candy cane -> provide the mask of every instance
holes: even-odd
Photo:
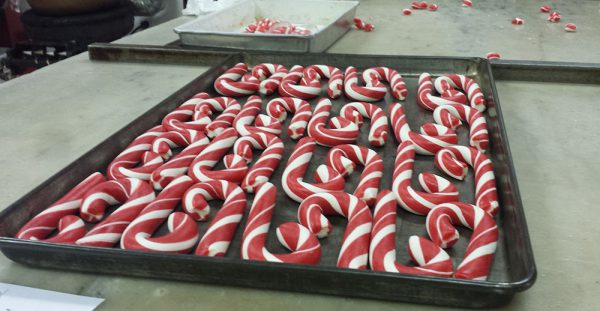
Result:
[[[453,265],[450,257],[444,250],[432,242],[424,238],[412,235],[409,239],[408,244],[408,251],[412,260],[418,266],[406,266],[396,261],[396,225],[397,205],[394,193],[386,189],[381,191],[377,198],[377,202],[373,217],[373,228],[371,234],[369,257],[370,266],[372,270],[411,274],[436,276],[441,277],[450,277],[453,273]]]
[[[292,222],[288,222],[278,226],[276,231],[279,242],[292,252],[288,254],[273,254],[266,247],[266,242],[273,212],[275,208],[277,189],[273,184],[266,182],[259,187],[256,193],[251,207],[242,238],[241,253],[242,258],[248,260],[253,260],[302,264],[316,264],[320,262],[321,250],[320,244],[316,236],[311,233],[307,228],[297,223]]]
[[[373,102],[378,101],[384,98],[387,92],[386,86],[377,79],[366,80],[366,86],[358,86],[358,78],[357,69],[351,66],[346,69],[344,76],[345,76],[344,85],[344,91],[347,97],[354,101],[367,102]]]
[[[166,131],[181,130],[188,130],[204,131],[207,124],[211,121],[209,117],[205,115],[196,115],[196,109],[199,103],[200,103],[205,99],[211,98],[207,93],[198,93],[171,112],[164,117],[161,123]]]
[[[52,238],[46,239],[49,235],[59,227],[62,219],[68,216],[76,214],[79,210],[85,193],[97,185],[104,182],[107,179],[100,173],[97,172],[92,174],[78,184],[63,196],[30,220],[22,227],[19,230],[15,236],[20,239],[35,240],[42,240],[60,243],[72,243],[80,237],[71,234],[77,231],[70,231],[77,229],[68,225],[76,222],[70,217],[63,221],[63,230],[58,229],[58,234]]]
[[[174,180],[164,189],[159,194],[140,214],[138,217],[129,224],[123,233],[121,241],[121,248],[133,250],[141,250],[157,252],[180,253],[189,253],[196,244],[199,236],[197,226],[194,220],[189,216],[181,212],[172,213],[181,200],[184,193],[193,183],[192,179],[187,176],[180,176]],[[160,237],[151,237],[167,219],[169,233]]]
[[[165,160],[169,160],[173,156],[172,148],[181,148],[186,147],[196,142],[200,141],[204,142],[208,140],[205,135],[198,131],[185,129],[183,130],[175,130],[164,133],[157,137],[154,141],[152,145],[152,152],[153,152],[159,155]]]
[[[259,90],[259,80],[252,75],[246,74],[248,70],[248,66],[244,63],[239,63],[229,69],[223,74],[215,80],[214,85],[215,90],[220,94],[231,97],[245,96],[253,94]]]
[[[328,119],[333,105],[329,99],[324,98],[319,101],[315,109],[313,116],[308,125],[308,135],[316,140],[320,145],[329,146],[333,146],[341,144],[353,143],[358,137],[360,133],[357,125],[351,121],[342,117],[335,117],[330,120],[329,126],[334,128],[326,128],[325,123]]]
[[[123,232],[126,228],[155,197],[155,194],[152,188],[147,182],[137,179],[131,178],[126,179],[112,180],[99,184],[87,192],[84,196],[80,211],[80,217],[89,222],[97,222],[102,220],[96,225],[83,237],[77,240],[76,244],[88,246],[111,247],[120,241]],[[123,204],[103,220],[104,215],[107,206],[117,204]]]
[[[209,206],[207,202],[215,199],[224,200],[223,206],[209,225],[205,234],[201,239],[194,253],[201,256],[224,256],[234,236],[239,223],[243,216],[246,205],[246,198],[244,193],[240,187],[233,183],[222,180],[213,180],[196,184],[189,188],[183,196],[183,209],[196,220],[205,220],[209,215]]]
[[[469,122],[469,144],[477,149],[481,152],[485,152],[488,147],[489,140],[485,116],[479,111],[471,107],[459,104],[450,104],[437,107],[433,113],[434,120],[439,124],[452,128],[457,125],[452,118],[445,116],[445,112],[463,121]]]
[[[120,179],[130,177],[145,180],[149,180],[152,172],[164,162],[161,157],[154,153],[147,153],[151,149],[153,141],[159,136],[164,133],[164,126],[155,126],[135,139],[108,165],[106,173],[109,179]],[[137,166],[141,161],[142,165],[138,167]]]
[[[417,153],[425,155],[432,155],[439,150],[446,146],[458,144],[458,138],[455,132],[446,127],[433,125],[428,127],[422,128],[422,134],[411,131],[410,127],[407,122],[403,106],[397,103],[390,105],[390,117],[393,131],[398,142],[409,141],[413,143],[416,149]],[[436,132],[431,132],[427,130],[433,130]]]
[[[225,155],[239,137],[238,133],[232,128],[228,128],[215,137],[211,142],[192,162],[188,174],[196,181],[225,180],[237,183],[241,182],[245,176],[248,169],[244,159],[236,154]],[[223,158],[225,169],[216,171],[212,171],[213,167]]]
[[[189,145],[178,154],[155,170],[153,172],[150,179],[154,188],[155,189],[160,191],[170,183],[175,178],[186,174],[190,165],[193,161],[210,143],[208,138],[204,137],[204,138],[196,141]]]
[[[384,111],[373,104],[362,102],[352,102],[343,106],[340,111],[340,115],[347,119],[352,121],[360,127],[363,122],[363,117],[368,117],[371,121],[371,126],[368,137],[369,142],[373,146],[379,147],[384,145],[387,139],[388,129],[388,120]]]
[[[372,226],[372,215],[367,205],[355,196],[342,192],[335,193],[317,193],[306,198],[300,205],[298,212],[299,223],[306,227],[319,238],[323,238],[327,236],[331,230],[331,224],[325,215],[338,215],[348,218],[348,223],[344,235],[340,252],[338,256],[337,267],[343,268],[360,269],[366,269],[368,261],[370,238],[370,234]]]
[[[205,133],[211,138],[213,138],[225,129],[231,127],[234,119],[241,111],[241,106],[237,100],[227,97],[216,97],[203,100],[197,106],[194,118],[201,118],[202,115],[208,118],[208,115],[212,115],[216,110],[222,112],[213,120],[209,120],[208,124],[206,124]]]
[[[249,170],[242,182],[242,187],[247,193],[252,193],[261,185],[269,180],[273,172],[279,164],[284,152],[284,146],[282,140],[278,137],[274,135],[266,133],[254,133],[247,136],[243,136],[236,141],[233,147],[233,152],[243,158],[249,163],[252,161],[253,155],[252,149],[262,149],[264,150],[259,158]]]
[[[474,148],[463,146],[450,146],[439,151],[435,156],[434,163],[441,170],[447,174],[459,180],[463,180],[467,172],[467,164],[474,168],[475,174],[475,205],[481,208],[491,215],[495,215],[498,211],[499,206],[492,162],[486,155]]]
[[[432,76],[428,73],[423,73],[419,76],[418,85],[418,90],[417,103],[424,108],[432,111],[436,108],[441,105],[454,104],[461,104],[465,102],[460,101],[454,101],[455,97],[440,97],[432,95],[433,87]]]
[[[354,145],[339,145],[329,150],[327,157],[327,165],[331,167],[341,175],[346,176],[352,173],[357,162],[365,167],[362,172],[357,186],[353,194],[369,205],[373,205],[377,196],[378,190],[384,167],[381,157],[374,151],[365,147]]]
[[[451,87],[454,88],[459,88],[466,92],[471,107],[476,109],[482,112],[486,109],[486,103],[485,98],[479,86],[474,79],[469,78],[463,75],[453,74],[442,76],[435,80],[434,85],[439,93],[446,91]]]
[[[270,95],[277,91],[282,80],[288,73],[288,69],[283,65],[267,63],[262,63],[264,64],[259,64],[253,67],[252,71],[252,75],[261,81],[259,87],[259,93],[265,95]]]
[[[280,122],[283,122],[287,117],[287,111],[294,113],[294,115],[288,126],[288,136],[293,139],[298,139],[303,136],[308,123],[312,116],[312,109],[309,103],[301,99],[290,97],[279,97],[268,102],[266,107],[267,113],[270,117],[274,118]]]
[[[243,108],[233,121],[233,126],[241,136],[244,136],[259,132],[277,135],[281,134],[282,128],[281,124],[276,119],[266,115],[260,114],[262,104],[260,96],[250,96]],[[256,123],[256,126],[252,126],[251,123]]]
[[[426,221],[427,232],[434,243],[444,248],[450,247],[459,239],[459,233],[452,225],[459,224],[473,230],[467,249],[460,264],[454,274],[454,278],[480,280],[486,280],[491,267],[496,249],[498,237],[498,228],[493,218],[487,213],[479,207],[465,203],[456,202],[454,203],[446,203],[436,206],[428,215]]]
[[[412,188],[411,185],[415,153],[415,146],[409,140],[401,143],[398,149],[394,164],[393,180],[392,189],[396,195],[399,204],[406,210],[412,213],[420,215],[426,215],[437,205],[442,203],[459,201],[459,194],[457,188],[451,183],[445,179],[436,175],[429,173],[423,173],[418,176],[419,182],[421,186],[426,192],[417,191]]]
[[[376,85],[381,84],[381,82],[377,83],[372,82],[375,80],[379,81],[384,80],[388,81],[391,87],[392,94],[396,99],[400,100],[404,100],[407,95],[407,90],[406,85],[401,75],[395,70],[391,69],[387,67],[375,67],[364,70],[362,75],[365,82]]]
[[[286,97],[295,97],[303,99],[309,99],[317,97],[320,93],[321,87],[319,80],[320,78],[314,69],[306,70],[301,66],[295,65],[290,70],[288,74],[283,79],[279,87],[279,95]]]
[[[287,165],[283,172],[281,181],[284,192],[296,202],[300,202],[307,197],[315,193],[344,191],[345,182],[343,176],[338,173],[332,168],[325,165],[321,165],[317,168],[316,175],[318,182],[314,184],[309,183],[304,181],[304,177],[316,145],[315,140],[309,137],[305,137],[299,140],[288,160]]]
[[[325,77],[329,79],[327,90],[329,97],[333,99],[340,97],[342,93],[343,83],[343,78],[344,76],[342,71],[336,67],[324,65],[313,65],[306,68],[306,70],[314,70],[321,78]]]

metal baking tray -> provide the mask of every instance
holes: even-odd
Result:
[[[508,305],[515,293],[531,287],[536,277],[536,269],[502,115],[489,62],[480,58],[456,58],[328,54],[238,53],[232,55],[176,92],[49,179],[0,214],[0,249],[9,259],[31,266],[97,273],[137,276],[281,290],[460,307],[484,308]],[[41,211],[92,172],[102,170],[132,139],[160,121],[162,117],[197,92],[208,91],[214,95],[213,80],[237,62],[245,62],[251,65],[267,62],[291,65],[327,64],[343,68],[352,65],[360,70],[374,66],[387,66],[398,70],[405,78],[409,92],[405,105],[409,123],[414,128],[432,119],[431,114],[416,104],[416,87],[418,74],[429,71],[433,76],[451,72],[468,75],[479,83],[489,104],[486,114],[490,136],[490,149],[488,153],[494,165],[501,210],[496,219],[500,233],[497,251],[488,281],[473,281],[360,270],[340,269],[335,266],[346,220],[338,217],[331,218],[334,229],[330,236],[320,241],[323,249],[321,263],[315,266],[273,263],[241,260],[239,254],[242,226],[238,231],[226,257],[214,258],[186,255],[166,254],[55,244],[15,239],[14,234],[26,221]],[[397,225],[397,243],[398,261],[409,263],[406,245],[409,236],[415,234],[426,236],[424,217],[410,214],[399,209]],[[284,252],[283,248],[275,239],[274,228],[283,222],[296,220],[296,204],[281,192],[272,221],[267,245],[272,252]],[[385,147],[374,149],[383,157],[386,168],[380,188],[389,188],[397,141],[390,136]],[[455,182],[461,194],[461,201],[471,202],[473,198],[473,175],[471,171],[464,182]],[[456,266],[466,247],[470,232],[460,229],[461,239],[449,252]],[[428,171],[441,174],[433,165],[432,157],[416,156],[415,172]],[[115,55],[121,55],[126,59],[136,53],[109,53],[96,50],[89,55],[93,59],[120,59]],[[321,163],[327,149],[320,146],[315,153],[307,177]],[[281,163],[271,180],[277,187],[281,186],[280,179],[285,163]],[[356,172],[347,181],[346,191],[352,191],[359,177]],[[284,162],[295,144],[284,135],[285,149]],[[467,130],[462,128],[459,132],[461,145],[467,142]],[[172,50],[159,54],[168,60],[178,52]],[[334,112],[339,111],[341,103],[349,100],[334,100]],[[366,129],[357,143],[367,146]],[[393,99],[388,95],[380,105],[387,106]],[[182,51],[187,59],[199,61],[190,56],[191,51]],[[206,224],[199,225],[201,233],[205,231]]]
[[[348,31],[353,24],[358,1],[287,0],[246,0],[214,13],[199,17],[192,21],[177,27],[173,29],[180,37],[182,44],[192,46],[233,49],[238,50],[286,51],[291,52],[323,52]],[[314,31],[308,36],[288,34],[243,33],[244,28],[248,25],[255,22],[258,18],[268,18],[272,20],[279,20],[310,28]]]

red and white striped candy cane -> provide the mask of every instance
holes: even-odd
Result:
[[[254,164],[248,171],[242,182],[242,187],[247,193],[252,193],[261,185],[269,180],[273,172],[279,164],[284,152],[284,146],[282,140],[278,137],[272,134],[266,133],[254,133],[247,136],[240,137],[235,143],[233,147],[233,152],[246,160],[247,164],[251,162],[253,157],[252,149],[263,149],[261,156],[256,160]]]
[[[264,64],[259,64],[253,67],[252,71],[252,75],[261,81],[259,87],[259,93],[265,95],[270,95],[277,91],[282,80],[288,73],[288,69],[283,65],[267,63],[262,63]]]
[[[241,136],[244,136],[259,132],[277,135],[281,134],[282,128],[281,124],[276,119],[264,114],[260,114],[262,103],[260,96],[250,96],[240,112],[233,121],[233,126]],[[255,123],[255,126],[250,124]]]
[[[295,65],[290,70],[288,74],[283,79],[279,87],[279,95],[286,97],[295,97],[303,99],[309,99],[317,97],[321,92],[320,78],[314,69],[306,70],[301,66]]]
[[[472,79],[463,75],[453,74],[449,74],[440,77],[435,80],[434,85],[437,91],[441,94],[448,90],[451,86],[451,88],[459,88],[466,93],[470,103],[470,106],[480,111],[484,111],[486,108],[486,103],[485,98],[478,84]]]
[[[100,173],[97,172],[92,174],[78,184],[63,196],[51,205],[28,221],[24,226],[20,228],[15,237],[20,239],[37,240],[42,240],[60,243],[74,243],[79,237],[73,234],[75,228],[68,225],[76,222],[70,217],[62,222],[65,227],[59,231],[57,235],[49,239],[45,239],[59,227],[63,218],[78,213],[82,203],[85,193],[97,185],[106,181],[105,177]]]
[[[124,231],[121,241],[121,248],[133,250],[141,250],[157,252],[178,253],[189,253],[197,243],[199,236],[196,222],[187,214],[180,212],[173,212],[179,203],[186,190],[194,183],[188,176],[180,176],[174,180],[164,189],[157,196]],[[151,237],[167,219],[169,233],[159,237]]]
[[[469,125],[469,144],[485,154],[489,144],[489,140],[485,116],[479,111],[471,107],[459,104],[450,104],[437,107],[433,113],[434,120],[439,124],[449,127],[456,126],[454,121],[445,114],[451,115],[463,121],[466,121]]]
[[[320,182],[313,184],[304,181],[304,176],[311,160],[313,152],[316,147],[316,141],[309,137],[305,137],[299,140],[289,158],[281,180],[283,189],[287,195],[295,201],[300,202],[307,197],[315,193],[344,191],[345,182],[343,176],[338,173],[332,168],[325,165],[319,166],[316,172],[317,178]]]
[[[274,118],[282,123],[287,117],[287,111],[294,113],[294,114],[288,126],[288,136],[293,139],[298,139],[302,137],[312,116],[312,109],[309,103],[301,99],[292,97],[280,97],[269,101],[266,107],[267,113],[270,117]]]
[[[199,93],[185,102],[173,111],[166,115],[163,119],[161,124],[163,125],[166,131],[181,130],[185,130],[187,129],[200,131],[204,131],[207,124],[211,121],[209,117],[205,115],[197,117],[195,114],[197,105],[204,99],[211,98],[207,93]]]
[[[274,262],[280,262],[302,264],[316,264],[320,262],[321,250],[320,244],[316,236],[311,233],[307,228],[297,223],[289,222],[283,224],[277,227],[276,231],[279,242],[292,252],[288,254],[273,254],[266,247],[266,242],[274,209],[275,210],[277,189],[273,184],[266,182],[259,187],[256,193],[251,207],[242,238],[241,255],[243,259]]]
[[[363,117],[371,118],[371,126],[368,137],[369,142],[373,146],[379,147],[384,145],[387,139],[388,129],[388,120],[384,111],[373,104],[362,102],[353,102],[344,105],[340,111],[340,115],[345,118],[352,121],[360,127],[363,122]]]
[[[194,117],[196,119],[204,119],[208,118],[208,115],[212,115],[215,111],[220,111],[220,114],[212,120],[206,124],[205,131],[210,138],[213,138],[225,129],[231,127],[235,118],[241,112],[241,106],[237,100],[227,97],[216,97],[203,100],[197,105]]]
[[[322,98],[318,103],[314,111],[314,113],[308,125],[308,135],[316,140],[320,145],[329,146],[333,146],[341,144],[353,143],[358,137],[360,133],[357,125],[348,119],[341,117],[335,117],[330,120],[329,123],[330,128],[326,128],[325,123],[329,118],[332,107],[331,101],[326,98]]]
[[[473,230],[467,249],[460,264],[454,274],[454,278],[480,280],[486,280],[491,267],[496,249],[498,237],[498,228],[493,218],[487,213],[479,207],[465,203],[456,202],[454,203],[446,203],[436,206],[428,215],[426,221],[427,232],[434,243],[444,248],[450,247],[459,239],[459,232],[455,229],[453,225],[461,225]]]
[[[368,206],[363,201],[352,195],[342,192],[335,193],[317,193],[306,198],[300,205],[298,212],[299,223],[306,227],[319,238],[323,238],[327,236],[331,230],[331,224],[325,215],[338,215],[348,218],[348,223],[344,235],[340,252],[338,256],[337,267],[343,268],[360,269],[367,269],[371,229],[372,227],[372,216]]]
[[[400,100],[404,100],[407,95],[407,88],[405,83],[400,73],[393,69],[386,67],[374,67],[366,69],[362,72],[363,80],[367,82],[367,85],[372,84],[375,79],[379,81],[384,80],[388,81],[391,87],[392,94],[396,99]],[[375,83],[375,85],[381,84],[380,81],[379,83]]]
[[[392,190],[396,194],[398,202],[404,209],[412,213],[420,215],[427,215],[432,208],[441,203],[459,201],[459,194],[457,188],[446,179],[430,173],[420,173],[418,179],[421,186],[426,192],[416,191],[411,185],[415,154],[415,146],[409,140],[401,143],[398,148],[394,166]]]
[[[440,97],[432,95],[433,87],[433,83],[431,75],[428,73],[423,73],[419,76],[418,85],[418,90],[417,103],[424,108],[432,111],[436,108],[441,105],[454,104],[462,104],[462,102],[453,101],[454,97]]]
[[[313,70],[322,78],[324,77],[329,79],[327,90],[329,97],[333,99],[340,97],[342,93],[344,76],[342,71],[338,68],[332,66],[322,65],[313,65],[306,68],[306,70]]]
[[[451,277],[454,271],[451,259],[445,251],[432,242],[424,238],[414,235],[409,238],[408,245],[408,251],[412,260],[418,266],[406,266],[396,261],[396,225],[397,205],[394,193],[386,189],[381,191],[377,198],[377,203],[375,207],[373,218],[373,228],[371,234],[369,257],[370,266],[372,270],[411,274],[436,276],[441,277]]]
[[[111,180],[100,184],[91,189],[85,194],[80,211],[81,218],[89,222],[94,223],[100,221],[83,237],[77,240],[76,244],[80,245],[104,247],[111,247],[118,243],[124,230],[140,213],[148,204],[154,200],[155,194],[152,188],[147,182],[138,179],[130,178],[125,179]],[[118,204],[123,204],[103,220],[105,211],[108,205],[115,205]]]
[[[136,138],[108,165],[106,173],[109,179],[138,178],[138,179],[149,180],[152,172],[163,163],[162,158],[156,154],[147,152],[151,150],[152,144],[154,140],[165,132],[164,127],[160,125],[152,128]],[[141,163],[141,167],[137,165]]]
[[[173,156],[172,148],[181,148],[186,147],[196,142],[201,141],[208,141],[207,137],[202,133],[194,130],[185,129],[183,130],[175,130],[164,133],[157,137],[154,141],[152,145],[152,152],[153,152],[159,155],[165,160],[169,160]]]
[[[495,215],[498,211],[499,205],[497,196],[497,192],[492,162],[486,155],[474,148],[463,146],[450,146],[439,151],[436,155],[434,161],[436,166],[445,173],[459,180],[463,180],[467,172],[467,164],[474,168],[475,175],[475,204],[491,215]]]
[[[413,143],[416,149],[417,153],[425,155],[432,155],[442,148],[446,146],[454,145],[458,143],[458,138],[455,132],[442,126],[436,126],[424,127],[421,134],[411,131],[410,127],[406,119],[403,106],[400,103],[390,104],[390,118],[394,134],[398,142],[409,141]],[[426,130],[434,130],[438,133],[433,133]]]
[[[170,183],[175,178],[186,174],[192,162],[210,143],[208,138],[204,137],[204,138],[196,141],[188,146],[170,160],[162,165],[153,172],[150,180],[154,188],[155,189],[160,191]]]
[[[224,201],[221,208],[209,225],[206,232],[201,239],[194,253],[201,256],[224,256],[234,236],[239,223],[243,216],[246,205],[246,197],[242,189],[236,184],[222,180],[212,180],[198,183],[189,188],[183,196],[183,208],[186,213],[197,220],[205,220],[209,215],[209,206],[207,201],[218,199]]]
[[[240,156],[233,154],[225,155],[234,144],[239,137],[237,131],[233,128],[228,128],[215,137],[211,142],[193,161],[190,166],[188,174],[196,181],[223,180],[239,183],[243,180],[248,170],[245,160]],[[225,169],[216,171],[211,170],[222,158],[225,165]]]
[[[359,86],[357,69],[351,66],[346,69],[344,76],[344,92],[348,98],[355,101],[366,102],[373,102],[381,100],[385,97],[387,90],[386,86],[377,79],[372,79],[365,82],[367,86]]]
[[[248,72],[248,66],[244,63],[239,63],[229,69],[215,80],[214,85],[215,90],[220,94],[225,96],[234,97],[245,96],[253,94],[258,91],[260,81],[255,77],[249,74],[245,74]]]
[[[374,205],[379,189],[380,180],[383,174],[384,165],[380,156],[374,151],[365,147],[350,144],[334,146],[328,153],[327,158],[327,165],[331,167],[343,176],[347,176],[353,172],[357,163],[364,166],[357,186],[353,194],[369,205]]]

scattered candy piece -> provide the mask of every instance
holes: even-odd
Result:
[[[486,58],[490,60],[495,59],[499,59],[501,58],[499,53],[495,52],[489,52],[488,54],[487,52]]]
[[[512,20],[512,24],[515,25],[520,25],[524,24],[524,20],[520,18],[515,18]]]
[[[354,18],[355,27],[360,30],[362,30],[366,32],[371,32],[373,29],[374,31],[374,25],[370,23],[364,23],[361,18],[357,17]]]
[[[427,2],[423,1],[421,2],[413,1],[411,5],[412,8],[415,9],[426,9],[428,6]]]
[[[402,11],[404,15],[410,15],[412,14],[412,10],[408,9],[403,9]]]
[[[551,8],[551,6],[547,5],[542,6],[540,8],[540,12],[545,13],[546,13],[550,12]]]
[[[467,7],[472,7],[472,1],[468,0],[464,0],[462,6]]]
[[[571,23],[569,23],[565,25],[565,31],[570,32],[575,32],[577,28],[575,24]]]
[[[438,5],[436,4],[430,4],[428,8],[429,11],[437,11],[438,9]]]
[[[553,22],[559,22],[562,16],[557,12],[552,12],[548,18],[548,21]]]

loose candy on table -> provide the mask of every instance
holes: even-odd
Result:
[[[495,52],[490,52],[486,54],[486,58],[490,60],[495,59],[500,59],[501,57],[499,53]]]
[[[433,83],[431,75],[428,73],[423,73],[419,76],[418,85],[418,90],[417,103],[424,108],[433,111],[437,107],[441,105],[452,104],[462,104],[462,101],[456,101],[455,102],[456,98],[443,97],[433,95]]]
[[[428,6],[428,10],[431,11],[437,11],[439,7],[437,4],[431,4]]]
[[[565,31],[570,32],[576,32],[577,28],[577,26],[576,25],[572,23],[569,23],[565,25]]]
[[[414,1],[411,3],[411,7],[414,9],[427,9],[428,7],[428,3],[424,1],[418,2],[419,1]]]
[[[489,144],[489,139],[486,120],[484,115],[479,111],[471,107],[459,104],[450,104],[439,106],[434,110],[433,115],[434,120],[439,124],[448,127],[453,128],[453,125],[457,123],[448,117],[444,117],[444,111],[449,115],[459,119],[462,121],[466,121],[469,125],[469,144],[481,152],[485,153]]]
[[[215,90],[220,94],[225,96],[234,97],[245,96],[253,94],[257,92],[259,88],[260,82],[258,79],[250,74],[247,74],[248,70],[248,66],[244,63],[239,63],[229,69],[215,80],[214,85]]]
[[[362,76],[364,81],[366,81],[367,85],[380,85],[382,80],[388,81],[391,87],[393,97],[399,100],[404,100],[407,95],[407,90],[406,85],[402,77],[398,71],[391,69],[387,67],[373,67],[367,69],[363,71]]]
[[[524,20],[520,18],[515,18],[510,22],[514,25],[522,25],[524,24]]]
[[[454,88],[458,88],[464,91],[467,95],[471,107],[483,112],[486,108],[486,103],[485,98],[478,84],[472,79],[463,75],[453,74],[449,74],[437,78],[434,84],[437,91],[441,94],[448,91]]]
[[[562,16],[557,12],[553,12],[547,17],[548,21],[555,23],[559,22]]]
[[[235,118],[232,125],[241,136],[245,136],[254,133],[267,133],[277,135],[281,134],[282,126],[278,120],[267,115],[260,114],[262,103],[260,96],[253,95],[249,97],[243,108]],[[255,125],[251,124],[255,123]]]
[[[463,0],[462,6],[465,7],[472,7],[473,4],[471,0]]]
[[[249,135],[240,137],[235,143],[233,147],[233,152],[245,159],[247,163],[251,163],[253,156],[252,149],[259,149],[264,150],[258,159],[254,163],[252,167],[248,171],[241,184],[242,189],[249,193],[253,193],[256,189],[269,180],[273,172],[279,164],[284,152],[284,146],[282,140],[278,137],[272,134],[266,133],[253,133]]]
[[[552,7],[548,5],[545,5],[541,6],[539,10],[541,11],[539,12],[546,13],[550,12],[552,8],[550,8]]]
[[[162,134],[155,139],[152,145],[151,149],[153,153],[157,154],[166,161],[172,157],[173,153],[172,149],[177,148],[184,148],[196,142],[201,141],[207,142],[208,138],[202,133],[194,130],[185,129],[183,130],[173,130]],[[162,164],[162,160],[160,163]]]
[[[189,168],[188,175],[196,181],[201,182],[213,180],[224,180],[240,184],[247,173],[248,169],[246,162],[241,156],[233,154],[226,155],[229,150],[240,136],[234,128],[228,128],[223,131],[213,139],[209,145],[194,159]],[[225,165],[225,169],[219,170],[212,170],[216,165],[222,159]]]
[[[419,173],[418,180],[421,186],[426,192],[418,191],[411,187],[415,155],[415,147],[409,140],[401,143],[398,149],[394,164],[392,190],[396,195],[398,203],[406,210],[412,213],[420,215],[426,215],[437,205],[442,203],[459,201],[459,194],[457,188],[447,180],[439,176],[429,173]]]
[[[326,98],[322,98],[318,103],[315,109],[312,117],[308,125],[308,136],[312,137],[318,144],[325,146],[335,146],[335,145],[351,143],[357,140],[360,134],[358,126],[351,121],[343,117],[335,117],[328,121],[329,128],[327,128],[325,124],[329,118],[332,108],[332,104],[330,100]]]
[[[242,238],[241,253],[242,258],[248,260],[253,260],[302,264],[315,264],[319,263],[321,255],[321,248],[317,237],[310,232],[307,228],[297,223],[289,222],[283,224],[277,227],[276,231],[279,242],[292,252],[285,254],[275,254],[270,252],[266,247],[266,243],[272,217],[276,204],[277,189],[273,184],[266,182],[259,187],[255,195],[248,217]]]
[[[358,76],[357,69],[351,66],[346,69],[344,76],[344,92],[346,96],[350,99],[355,101],[366,102],[373,102],[381,100],[384,98],[387,92],[387,87],[377,79],[365,81],[366,85],[364,86],[358,86]]]
[[[396,227],[397,205],[394,193],[386,189],[381,191],[377,198],[377,203],[374,211],[369,254],[369,263],[372,270],[411,274],[436,276],[441,277],[451,277],[454,271],[451,259],[445,251],[432,242],[424,238],[412,235],[409,239],[408,244],[408,251],[412,261],[418,266],[406,266],[396,261]]]
[[[242,189],[236,184],[222,180],[212,180],[198,183],[189,188],[183,196],[183,208],[186,213],[196,220],[205,220],[209,215],[209,206],[207,201],[214,200],[224,200],[223,205],[209,225],[205,233],[200,240],[194,254],[201,256],[221,257],[225,255],[234,236],[238,226],[243,216],[246,205],[246,197]]]
[[[375,26],[373,24],[369,23],[365,23],[361,18],[357,17],[355,17],[354,20],[355,27],[360,30],[362,30],[366,32],[370,32],[370,31],[374,30]]]
[[[72,243],[85,234],[85,230],[82,235],[78,230],[78,221],[70,217],[61,222],[61,219],[74,215],[79,212],[85,193],[97,185],[106,181],[105,177],[100,173],[97,172],[92,174],[78,184],[58,200],[28,221],[24,226],[20,228],[15,237],[20,239],[35,240],[41,240],[59,243]],[[50,234],[58,228],[58,234],[49,239],[47,239]],[[61,224],[63,224],[62,228],[59,228]]]
[[[309,103],[301,99],[292,97],[278,97],[268,102],[266,108],[268,116],[275,118],[277,121],[282,122],[287,118],[287,111],[294,113],[294,114],[288,126],[288,136],[294,140],[301,138],[304,134],[307,126],[312,116],[312,109]]]
[[[442,149],[435,155],[434,162],[436,166],[445,173],[454,178],[461,180],[465,178],[469,166],[473,167],[475,174],[475,204],[491,215],[497,214],[499,207],[495,179],[492,162],[486,155],[474,148],[463,146],[450,146]]]
[[[430,124],[421,128],[421,134],[411,131],[410,127],[407,122],[403,106],[398,103],[390,105],[390,119],[395,136],[398,142],[409,141],[413,143],[417,153],[425,155],[433,155],[439,150],[446,146],[454,145],[458,143],[458,138],[455,132],[446,127],[435,124]]]
[[[355,196],[342,192],[337,192],[333,193],[317,193],[306,198],[300,205],[298,209],[298,217],[300,224],[306,227],[319,238],[324,238],[331,232],[331,224],[325,216],[334,215],[339,215],[348,219],[348,223],[343,236],[341,249],[337,261],[337,267],[355,269],[366,269],[368,261],[369,247],[372,224],[372,217],[371,212],[366,204]]]
[[[213,138],[225,129],[231,127],[234,119],[241,111],[241,106],[237,100],[229,97],[216,97],[212,98],[208,98],[203,100],[197,105],[195,114],[194,115],[194,119],[208,119],[207,124],[204,131],[205,131],[208,137]],[[212,115],[217,111],[222,113],[212,120],[207,116]]]
[[[402,10],[403,15],[410,15],[412,14],[412,10],[408,9],[407,10],[406,8]]]
[[[360,164],[364,166],[357,186],[353,194],[360,199],[369,205],[374,205],[379,189],[380,180],[383,174],[384,165],[382,160],[378,153],[365,147],[350,144],[334,146],[327,154],[327,165],[331,167],[343,176],[348,176],[354,171],[356,164]]]
[[[84,196],[80,211],[80,217],[86,221],[94,223],[100,221],[83,237],[75,242],[79,245],[105,247],[111,247],[120,241],[122,234],[130,223],[155,199],[155,194],[151,186],[146,182],[138,179],[130,178],[125,179],[111,180],[97,185],[88,191]],[[123,204],[103,220],[107,205]]]
[[[379,147],[384,145],[387,139],[388,129],[388,119],[383,109],[373,104],[362,102],[353,102],[344,105],[340,111],[340,115],[346,119],[353,121],[357,126],[361,126],[365,117],[371,119],[371,127],[368,135],[368,139],[371,145],[374,146]]]
[[[320,79],[325,78],[329,79],[327,88],[328,96],[333,99],[341,97],[342,92],[344,79],[344,75],[342,71],[338,68],[332,66],[322,65],[313,65],[306,68],[305,71],[309,71],[312,70],[318,74]]]
[[[186,191],[194,182],[189,176],[180,176],[175,179],[166,187],[157,196],[127,227],[123,233],[121,241],[121,248],[132,250],[140,250],[156,252],[177,253],[189,253],[197,243],[199,235],[196,223],[191,217],[182,212],[173,212],[181,200]],[[151,237],[165,221],[166,219],[169,233],[159,237]]]
[[[344,177],[338,173],[332,168],[325,165],[320,165],[315,174],[317,178],[318,182],[313,184],[304,181],[304,176],[308,167],[314,151],[316,147],[316,142],[313,138],[305,137],[298,141],[293,152],[290,156],[282,175],[281,181],[284,192],[292,199],[297,202],[301,202],[307,197],[315,193],[343,191],[345,184]]]
[[[296,65],[290,69],[290,71],[283,79],[279,87],[279,94],[284,97],[294,97],[304,99],[311,99],[317,97],[321,91],[320,78],[314,69],[306,70],[302,66]]]
[[[452,247],[459,237],[459,232],[455,229],[453,225],[461,225],[473,230],[471,237],[462,261],[454,273],[453,277],[461,279],[486,280],[492,265],[494,255],[496,250],[498,237],[498,229],[494,219],[490,215],[480,208],[471,204],[455,202],[456,203],[446,203],[436,206],[428,215],[426,221],[427,232],[434,243],[444,248]]]
[[[277,91],[281,82],[288,72],[288,70],[285,66],[277,64],[265,63],[255,65],[252,70],[252,75],[261,81],[259,85],[259,93],[265,95],[270,95]]]

